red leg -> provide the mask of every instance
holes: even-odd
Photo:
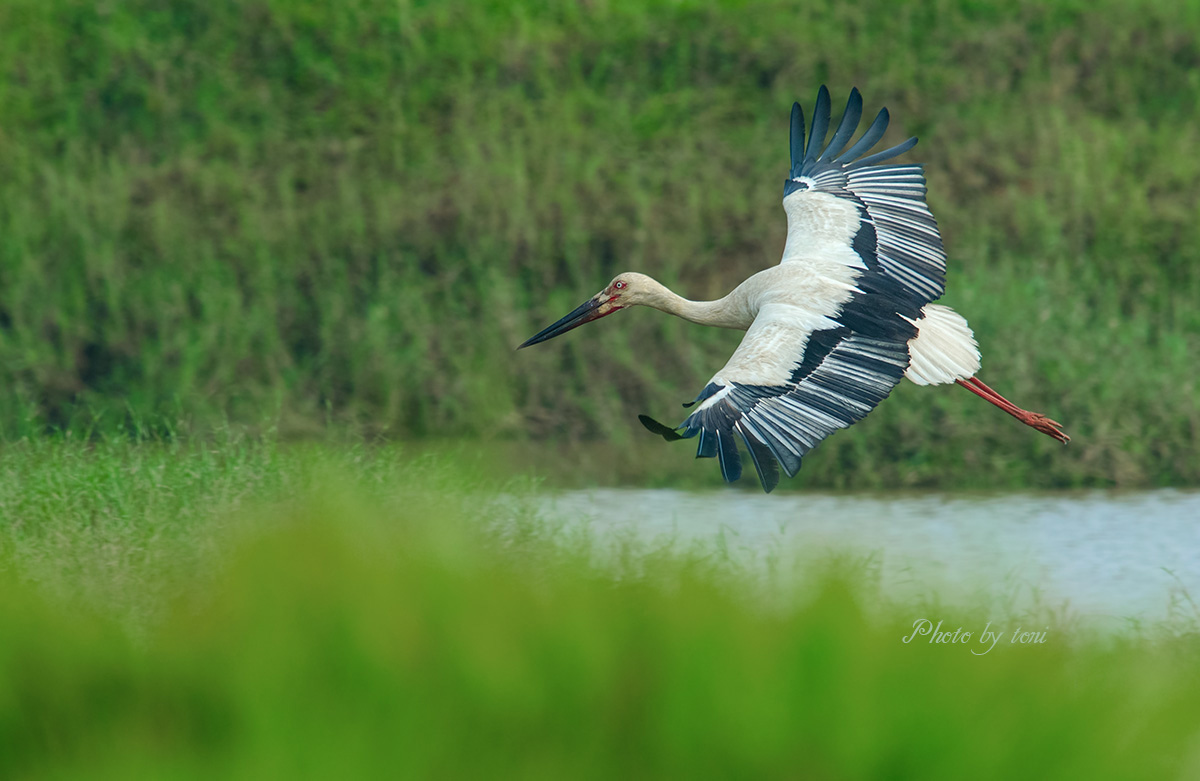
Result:
[[[1061,424],[1048,418],[1042,414],[1024,410],[1006,399],[977,378],[973,377],[967,380],[956,380],[958,384],[993,404],[1025,424],[1056,439],[1064,444],[1070,441],[1070,437],[1061,430]]]

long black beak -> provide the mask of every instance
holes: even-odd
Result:
[[[517,350],[549,340],[566,332],[605,315],[616,309],[611,309],[604,313],[600,313],[601,302],[596,298],[592,298],[553,324],[549,326],[520,345]]]

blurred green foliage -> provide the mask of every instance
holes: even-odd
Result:
[[[930,194],[952,261],[946,302],[968,315],[984,349],[984,379],[1018,403],[1063,421],[1076,441],[1063,450],[957,389],[902,387],[865,422],[834,437],[806,462],[801,484],[829,486],[1139,486],[1200,483],[1200,404],[1193,363],[1200,350],[1200,233],[1194,184],[1200,177],[1200,7],[1196,3],[950,0],[922,4],[807,2],[505,2],[140,0],[106,3],[12,0],[0,6],[0,428],[9,437],[90,426],[119,430],[130,419],[200,432],[272,417],[286,434],[308,435],[329,425],[402,437],[465,438],[607,448],[625,461],[620,473],[665,480],[688,456],[645,436],[633,417],[691,399],[739,339],[638,310],[517,355],[511,348],[628,268],[648,272],[691,298],[714,298],[779,257],[785,231],[780,199],[790,101],[810,103],[820,82],[839,96],[858,85],[869,113],[886,104],[894,117],[887,141],[922,136],[909,159],[926,163]]]
[[[527,485],[502,484],[461,459],[411,458],[393,448],[278,447],[224,433],[215,446],[37,440],[5,449],[0,460],[0,776],[7,778],[613,777],[900,778],[1191,778],[1197,773],[1196,617],[1157,632],[1098,638],[1043,617],[1016,617],[969,609],[895,604],[863,564],[810,556],[807,572],[767,598],[713,547],[688,553],[638,549],[615,557],[553,518],[539,517]],[[1019,624],[1048,632],[1042,645],[999,644],[985,656],[972,655],[972,646],[903,642],[916,618],[930,616],[966,630]]]

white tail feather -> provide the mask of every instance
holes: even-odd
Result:
[[[923,308],[922,317],[915,322],[919,334],[909,342],[910,363],[905,376],[917,385],[945,384],[974,376],[979,370],[981,363],[980,354],[972,331],[964,318],[949,307],[930,303]]]

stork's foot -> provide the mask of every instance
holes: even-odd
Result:
[[[956,380],[958,384],[998,407],[1023,423],[1065,444],[1070,441],[1070,437],[1060,429],[1063,425],[1041,414],[1022,409],[1006,399],[977,378],[973,377],[966,380]]]
[[[1017,419],[1029,426],[1051,437],[1064,444],[1070,442],[1070,436],[1061,430],[1062,424],[1050,419],[1042,414],[1025,410],[1020,410],[1020,414],[1013,414]]]

